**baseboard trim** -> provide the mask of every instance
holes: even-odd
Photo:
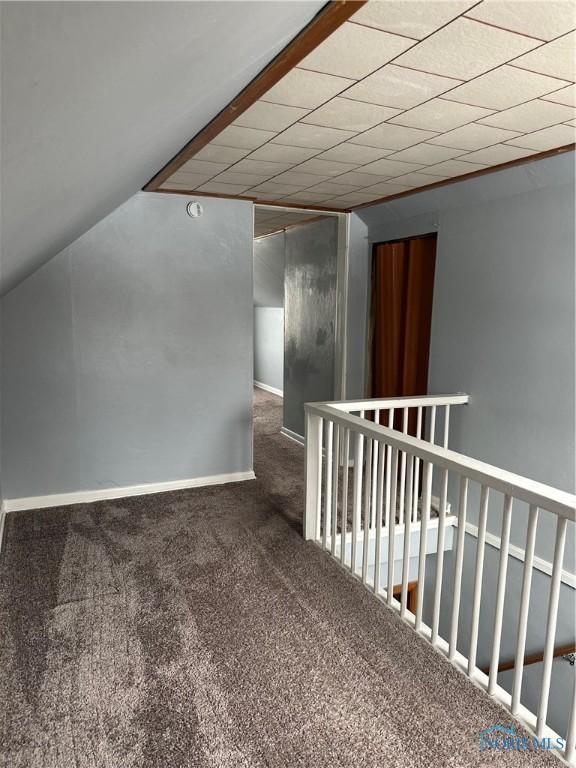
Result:
[[[154,483],[131,486],[109,488],[32,497],[7,499],[4,500],[4,512],[13,512],[47,508],[114,499],[180,490],[214,485],[218,485],[255,479],[255,473],[251,470],[249,471],[216,475],[158,483]]]
[[[0,554],[2,550],[5,523],[6,511],[5,506],[2,501],[0,504]]]
[[[533,562],[533,568],[540,571],[548,576],[552,576],[553,566],[551,562],[534,555]],[[487,530],[485,537],[486,543],[497,550],[501,550],[501,538]],[[561,582],[573,588],[576,588],[576,574],[570,572],[562,569],[561,578]],[[521,561],[525,562],[525,550],[513,544],[509,544],[509,556]],[[466,522],[465,527],[466,533],[478,539],[478,527],[470,522]]]
[[[283,398],[283,390],[276,388],[258,381],[254,380],[253,382],[254,386],[258,388],[266,391],[276,395]]]
[[[282,427],[280,431],[281,434],[302,446],[306,444],[303,436],[290,430],[286,427]]]

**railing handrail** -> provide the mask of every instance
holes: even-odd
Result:
[[[407,452],[425,461],[455,472],[481,484],[535,506],[549,511],[569,520],[576,522],[576,495],[561,490],[453,451],[358,417],[337,408],[334,403],[306,403],[305,412],[322,417],[328,416],[331,421],[345,427],[349,427],[366,437],[383,441],[394,448]],[[418,398],[394,398],[395,402],[403,401],[403,407],[410,407],[407,402],[413,399],[423,401],[424,397]],[[374,401],[364,400],[359,402],[369,404],[359,410],[375,410]],[[463,402],[468,402],[468,395],[429,396],[433,399],[441,397],[457,397],[466,398]],[[436,404],[427,400],[426,405]]]
[[[342,401],[329,401],[321,403],[317,402],[311,404],[317,406],[322,405],[326,405],[345,412],[367,410],[368,411],[406,408],[468,404],[470,399],[468,394],[464,393],[455,393],[457,394],[396,397],[350,400]]]

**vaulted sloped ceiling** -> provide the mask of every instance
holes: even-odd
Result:
[[[2,236],[0,259],[0,290],[3,294],[135,193],[195,134],[262,70],[314,16],[325,3],[314,0],[287,2],[5,2],[1,4],[2,134],[1,154]]]

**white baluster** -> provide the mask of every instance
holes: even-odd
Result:
[[[305,485],[306,489],[304,535],[306,540],[320,540],[321,532],[321,500],[322,478],[322,450],[323,418],[307,413],[305,427]]]
[[[415,458],[414,480],[413,501],[413,510],[412,514],[413,518],[413,522],[417,522],[418,520],[419,481],[420,479],[420,458]],[[417,420],[416,437],[420,440],[422,433],[422,407],[418,407],[417,412]]]
[[[406,453],[402,451],[400,461],[400,480],[399,503],[398,523],[402,525],[404,523],[405,505],[405,495],[406,473]],[[408,428],[408,415],[409,409],[404,407],[403,412],[403,419],[402,430],[403,434],[407,434]]]
[[[357,545],[358,531],[362,505],[362,486],[363,464],[363,436],[357,432],[355,442],[354,470],[353,485],[353,506],[351,556],[351,572],[356,575],[357,555]]]
[[[461,478],[457,544],[454,574],[454,584],[449,649],[449,659],[454,660],[457,646],[458,627],[461,595],[461,588],[465,539],[465,531],[468,488],[468,478],[464,477]]]
[[[378,478],[378,465],[379,441],[373,441],[372,473],[372,489],[370,511],[371,509],[370,520],[370,527],[373,531],[375,527],[376,513],[377,482]],[[379,416],[380,412],[377,408],[374,413],[374,420],[376,424],[379,424]]]
[[[367,583],[368,562],[369,556],[370,522],[371,497],[372,481],[372,465],[373,439],[367,438],[366,464],[364,498],[364,509],[363,522],[364,528],[363,549],[362,572],[362,582]]]
[[[344,567],[346,564],[346,545],[348,521],[347,522],[348,506],[348,490],[349,468],[349,460],[350,430],[345,427],[343,438],[344,442],[343,457],[343,471],[342,494],[341,539],[341,562]]]
[[[537,719],[537,736],[541,739],[546,723],[553,658],[561,580],[567,525],[566,518],[557,517],[556,537],[552,575],[550,583],[550,590],[545,645],[544,650],[542,682],[540,700]]]
[[[442,591],[445,537],[448,484],[449,475],[447,468],[443,472],[440,500],[439,519],[437,546],[436,569],[434,596],[432,631],[432,636],[431,640],[433,645],[437,645],[439,629],[440,606]],[[446,404],[445,409],[443,447],[448,448],[450,406]]]
[[[380,590],[381,562],[381,545],[383,517],[383,483],[385,456],[384,447],[382,443],[379,447],[378,453],[377,478],[376,515],[375,521],[376,531],[375,558],[374,585],[374,592],[378,595]]]
[[[408,512],[405,516],[404,543],[403,551],[402,572],[401,612],[401,617],[404,618],[407,610],[408,581],[409,575],[410,547],[412,518],[410,511],[412,508],[413,482],[414,456],[408,455],[408,462],[407,487],[408,490],[407,501],[407,507]]]
[[[387,592],[387,601],[388,605],[392,605],[394,582],[394,559],[395,535],[396,513],[397,485],[398,467],[399,453],[398,449],[393,449],[392,471],[391,486],[391,503],[388,534],[389,538],[388,545],[388,569]]]
[[[538,508],[530,505],[525,552],[523,579],[518,626],[511,708],[512,714],[517,714],[519,708],[521,695],[527,628],[532,577],[538,515]]]
[[[386,481],[385,521],[385,527],[388,529],[390,521],[391,505],[391,488],[392,466],[392,450],[391,446],[386,446],[386,467],[385,471]],[[390,409],[388,417],[388,428],[392,430],[394,419],[394,409]]]
[[[424,486],[422,509],[420,524],[420,540],[418,574],[418,583],[417,602],[415,626],[416,631],[421,630],[425,582],[425,575],[428,525],[430,516],[432,481],[432,465],[429,461],[424,464],[423,482]]]
[[[492,695],[496,690],[500,651],[506,583],[512,510],[513,498],[506,494],[504,501],[504,505],[501,536],[499,570],[498,577],[492,650],[489,678],[488,694]]]
[[[331,550],[332,555],[336,556],[337,527],[338,505],[338,481],[340,458],[340,427],[336,424],[333,433],[333,455],[332,478],[332,497]]]
[[[489,488],[483,485],[481,491],[478,531],[473,601],[471,637],[468,664],[468,675],[471,676],[476,666],[477,647],[482,588],[485,546],[486,529],[489,495]]]
[[[324,520],[323,523],[323,548],[328,549],[328,533],[330,529],[331,523],[332,495],[332,460],[333,438],[333,422],[328,421],[326,425],[326,467],[325,490]]]

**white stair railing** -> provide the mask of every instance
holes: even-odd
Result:
[[[508,709],[538,740],[562,738],[548,726],[548,709],[560,590],[568,525],[576,521],[576,496],[476,460],[448,449],[450,408],[469,402],[465,394],[310,404],[306,404],[306,497],[304,536],[326,550],[474,682]],[[553,516],[556,536],[547,613],[542,679],[538,711],[533,713],[520,703],[538,516]],[[510,695],[498,682],[511,527],[514,512],[527,517],[524,569],[517,628],[513,687]],[[499,495],[502,516],[499,567],[494,609],[489,674],[485,674],[476,664],[481,608],[487,517]],[[464,654],[458,642],[467,515],[471,486],[478,490],[478,531],[469,644]],[[576,716],[575,691],[561,755],[570,765],[576,765]],[[452,591],[443,598],[444,551],[453,547],[456,537]],[[437,554],[432,603],[425,606],[426,555]],[[441,611],[449,605],[449,628],[442,630]],[[416,586],[416,605],[408,608],[408,594]],[[457,517],[451,514],[451,501],[457,508]],[[424,622],[424,608],[430,624]]]

